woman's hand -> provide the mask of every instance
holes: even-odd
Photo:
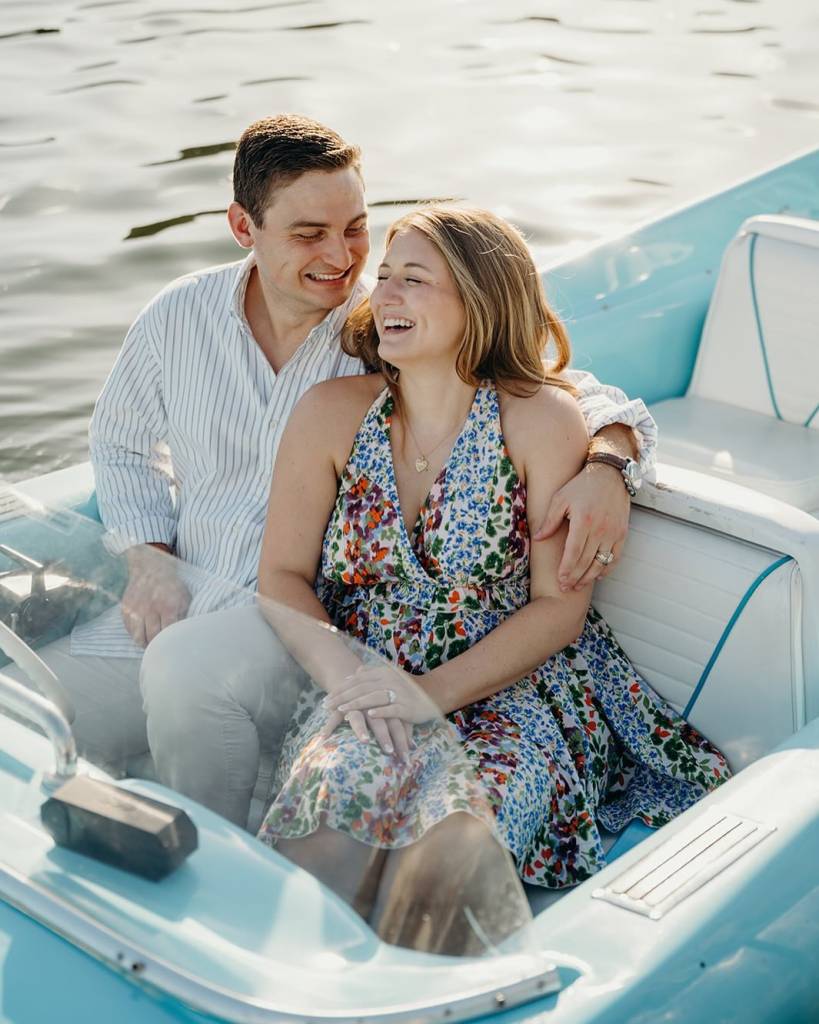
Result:
[[[345,720],[361,743],[369,743],[373,737],[386,754],[397,753],[401,761],[408,762],[413,738],[413,721],[426,721],[438,712],[429,701],[427,713],[421,718],[420,706],[415,707],[416,717],[410,718],[402,714],[393,713],[381,715],[381,711],[394,712],[398,705],[399,691],[405,699],[415,687],[406,684],[401,678],[402,673],[385,667],[363,665],[346,677],[341,686],[335,688],[324,698],[324,706],[331,712],[321,734],[325,739]],[[409,700],[401,699],[402,707],[409,708]]]
[[[325,707],[342,713],[365,712],[371,726],[382,720],[390,721],[401,720],[407,723],[421,724],[439,716],[440,711],[433,701],[428,697],[410,674],[380,665],[364,665],[349,677],[349,687],[335,691],[325,699]]]
[[[409,762],[409,753],[413,745],[413,727],[411,723],[403,721],[397,718],[386,721],[369,719],[362,711],[353,710],[348,712],[332,711],[320,734],[323,739],[329,737],[339,726],[342,722],[347,721],[351,729],[360,742],[367,744],[374,738],[384,753],[391,755],[395,752],[403,763]]]

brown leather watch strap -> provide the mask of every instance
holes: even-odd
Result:
[[[629,459],[623,458],[612,453],[598,452],[593,452],[587,456],[586,465],[597,463],[603,463],[611,466],[620,472],[626,490],[631,497],[636,497],[636,489],[640,486],[639,477],[636,483],[627,470],[633,461]]]
[[[621,472],[626,468],[628,460],[612,453],[596,452],[587,455],[586,464],[599,463],[605,463],[617,469]]]

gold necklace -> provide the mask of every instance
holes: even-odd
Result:
[[[452,429],[431,449],[425,454],[417,441],[407,418],[406,421],[406,427],[415,445],[419,452],[419,456],[415,460],[415,468],[417,473],[423,473],[429,468],[429,458],[449,437],[459,429],[460,425]]]

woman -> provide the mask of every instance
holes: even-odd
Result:
[[[395,898],[395,876],[433,874],[448,840],[468,817],[478,847],[486,851],[465,873],[480,877],[494,855],[480,837],[494,829],[525,881],[556,888],[580,882],[605,864],[599,827],[617,831],[635,817],[657,826],[683,810],[729,774],[723,756],[679,717],[640,679],[589,602],[590,589],[561,591],[556,575],[565,533],[530,547],[527,506],[540,510],[584,462],[588,440],[582,415],[559,372],[569,363],[569,340],[548,307],[527,247],[514,228],[488,212],[432,206],[408,214],[391,227],[376,289],[347,325],[345,345],[378,372],[323,383],[304,396],[287,427],[275,468],[259,575],[261,593],[352,634],[406,672],[406,686],[382,668],[365,666],[351,653],[312,672],[328,696],[289,738],[282,762],[282,786],[259,835],[298,863],[317,871],[329,848],[336,852],[329,881],[391,941],[403,942],[414,926],[407,896]],[[487,795],[496,820],[489,822],[466,777],[429,795],[431,708],[448,716]],[[366,893],[353,882],[365,861],[370,869]],[[377,851],[401,850],[385,869]],[[361,815],[362,793],[377,813]],[[555,357],[548,369],[542,360],[550,342]],[[308,650],[294,652],[310,667]]]

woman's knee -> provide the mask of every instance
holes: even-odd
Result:
[[[490,826],[469,814],[460,811],[444,819],[416,843],[392,854],[395,859],[384,873],[384,883],[371,924],[384,941],[424,951],[458,955],[476,955],[486,951],[486,942],[495,943],[507,937],[527,920],[528,907],[520,907],[513,891],[507,899],[508,882],[513,876],[507,853],[496,839]]]

